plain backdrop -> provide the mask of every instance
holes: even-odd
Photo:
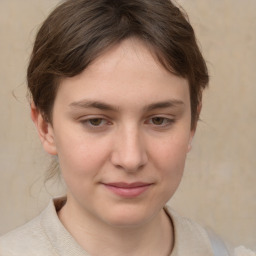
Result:
[[[182,5],[187,12],[194,27],[209,68],[211,78],[210,87],[204,94],[203,109],[192,151],[188,156],[184,178],[176,194],[169,204],[181,214],[213,229],[225,239],[234,245],[244,245],[256,250],[256,104],[256,0],[179,0],[178,3]],[[51,159],[43,151],[29,115],[29,106],[26,96],[26,69],[33,42],[34,36],[40,24],[59,1],[55,0],[0,0],[0,141],[0,235],[24,223],[40,212],[48,202],[50,197],[60,195],[62,191],[61,182],[53,181],[44,185],[44,174]]]

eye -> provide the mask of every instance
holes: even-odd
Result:
[[[157,127],[165,127],[169,126],[174,123],[174,119],[166,118],[167,117],[155,116],[157,117],[153,117],[148,120],[147,123]]]
[[[109,121],[103,118],[99,117],[94,117],[96,118],[89,118],[81,120],[82,125],[89,129],[102,129],[108,127],[106,126],[110,124],[110,122]]]
[[[92,126],[102,126],[100,125],[104,124],[104,120],[106,124],[106,120],[105,120],[101,118],[92,118],[94,119],[90,119],[86,121]]]
[[[166,118],[160,117],[155,117],[153,118],[152,119],[152,124],[157,125],[163,125],[163,124],[166,120]]]

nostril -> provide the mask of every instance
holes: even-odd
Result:
[[[135,172],[141,170],[146,163],[147,163],[148,159],[146,152],[145,143],[143,135],[138,128],[137,123],[132,125],[129,124],[129,127],[125,126],[120,128],[118,136],[116,136],[113,147],[111,158],[112,163],[116,168],[121,169],[128,172]]]
[[[141,152],[138,155],[138,151],[135,155],[134,153],[129,155],[130,154],[122,154],[119,152],[115,152],[111,157],[111,161],[114,166],[119,169],[121,169],[128,172],[136,172],[141,170],[146,164],[148,160],[148,159],[145,153]]]

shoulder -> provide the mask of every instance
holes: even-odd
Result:
[[[234,256],[256,256],[256,252],[246,248],[244,246],[240,246],[236,248],[235,248],[234,252]]]
[[[207,230],[197,223],[187,218],[181,216],[169,207],[166,207],[166,212],[170,217],[173,223],[175,239],[175,245],[174,250],[177,255],[207,255],[211,256],[216,255],[221,255],[225,256],[232,255],[230,251],[227,248],[224,242],[215,234],[211,231]]]
[[[170,207],[166,207],[166,210],[170,217],[172,221],[174,230],[175,242],[174,251],[177,251],[177,255],[206,255],[213,256],[212,251],[211,244],[206,233],[205,229],[195,222],[178,214],[172,209]]]
[[[22,256],[32,255],[39,256],[56,255],[52,249],[51,244],[47,237],[41,224],[42,218],[42,214],[30,221],[24,225],[6,234],[0,238],[0,256],[15,256],[17,255]]]
[[[182,232],[185,236],[184,232],[188,233],[186,234],[191,234],[191,233],[203,236],[205,236],[206,233],[204,228],[202,226],[188,218],[184,217],[180,215],[175,211],[168,206],[165,209],[169,216],[170,216],[174,226],[175,231],[178,232]]]
[[[46,209],[37,217],[31,221],[17,229],[8,233],[0,238],[0,256],[45,256],[68,255],[88,255],[79,245],[65,228],[60,221],[57,212],[65,203],[66,200],[64,196],[63,198],[57,198],[51,201]]]

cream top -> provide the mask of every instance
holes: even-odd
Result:
[[[90,256],[76,241],[61,223],[56,212],[63,206],[63,198],[61,199],[55,199],[50,202],[48,206],[39,216],[17,229],[8,233],[0,238],[0,256],[58,256]],[[197,224],[189,220],[178,215],[168,207],[165,207],[166,211],[172,220],[174,227],[174,248],[170,256],[213,256],[210,242],[205,230]]]

